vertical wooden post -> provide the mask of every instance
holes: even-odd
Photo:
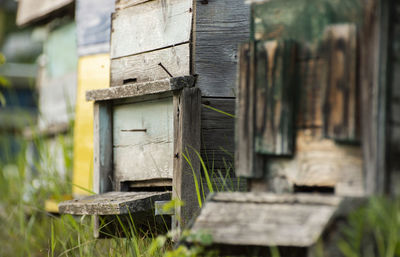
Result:
[[[389,0],[364,0],[364,22],[361,34],[360,81],[361,85],[361,115],[363,151],[364,161],[365,185],[367,194],[384,193],[387,187],[388,179],[386,160],[386,147],[387,143],[386,126],[386,112],[387,106],[386,99],[387,95],[386,86],[387,69],[388,33],[388,15],[384,15],[388,13]]]
[[[179,231],[186,227],[189,221],[195,214],[199,207],[194,176],[200,181],[200,162],[197,154],[200,153],[201,117],[201,91],[197,88],[185,88],[179,93],[174,95],[174,148],[174,163],[173,186],[173,199],[177,199],[183,202],[183,206],[177,205],[175,211],[175,217],[173,227]]]
[[[97,194],[105,193],[113,190],[113,157],[112,150],[113,152],[112,131],[112,108],[110,102],[94,102],[94,147],[93,151],[94,155],[93,178],[93,191]],[[99,218],[96,214],[94,217],[94,237],[98,239],[99,235],[100,223]]]

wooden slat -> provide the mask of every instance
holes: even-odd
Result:
[[[115,3],[115,7],[117,11],[122,9],[130,7],[136,5],[146,2],[151,1],[152,0],[116,0]]]
[[[133,83],[126,85],[117,87],[113,87],[105,89],[93,90],[86,92],[86,100],[91,101],[99,101],[120,99],[129,98],[159,94],[164,93],[171,93],[175,90],[179,90],[186,87],[193,87],[195,83],[195,78],[191,76],[187,76],[183,77],[179,77],[147,82],[137,83]]]
[[[327,79],[326,88],[323,88],[325,94],[324,99],[324,134],[329,138],[342,141],[355,141],[359,139],[359,124],[358,111],[359,102],[357,82],[357,53],[356,30],[356,25],[352,24],[342,24],[340,25],[333,25],[326,28],[324,36],[324,51],[323,55],[327,60]]]
[[[111,86],[119,86],[124,85],[128,81],[144,82],[168,78],[172,75],[174,77],[190,75],[190,50],[189,43],[177,46],[171,47],[164,49],[147,53],[140,54],[111,60]]]
[[[236,96],[235,89],[235,85],[237,74],[237,58],[238,44],[246,42],[249,38],[250,32],[250,7],[241,0],[226,0],[210,1],[196,0],[196,13],[195,17],[196,21],[194,31],[194,72],[199,75],[199,86],[204,96],[209,96],[232,97]]]
[[[154,210],[154,201],[165,201],[171,199],[171,192],[110,192],[108,193],[95,195],[73,200],[62,202],[59,206],[59,212],[64,214],[81,215],[116,215],[131,214],[135,217],[135,213]]]
[[[39,20],[45,18],[55,11],[67,6],[75,0],[43,0],[39,2],[36,0],[20,0],[18,5],[17,20],[16,22],[18,26],[22,26]]]
[[[201,118],[201,91],[197,88],[184,88],[180,94],[174,97],[174,159],[173,190],[173,198],[178,199],[184,202],[184,206],[176,206],[174,227],[180,230],[184,229],[195,214],[199,210],[199,205],[196,193],[194,175],[199,180],[201,175],[200,172],[200,162],[195,152],[200,152]]]
[[[121,182],[128,181],[140,181],[153,179],[172,178],[173,174],[173,108],[172,97],[161,99],[114,106],[113,111],[113,147],[114,177],[118,190]]]
[[[294,95],[297,90],[295,80],[297,75],[295,66],[296,52],[296,45],[292,42],[267,41],[258,43],[256,47],[256,101],[255,105],[256,113],[256,123],[255,148],[258,153],[272,155],[289,155],[293,154],[294,124]]]
[[[232,247],[239,246],[280,246],[303,247],[310,247],[315,244],[322,234],[336,217],[348,214],[351,209],[361,205],[364,201],[358,198],[340,198],[329,196],[311,195],[281,195],[265,194],[243,193],[218,193],[208,201],[195,221],[192,230],[193,232],[206,231],[213,237],[213,244],[228,245]]]
[[[78,55],[83,56],[101,53],[108,53],[110,49],[111,18],[111,14],[114,10],[114,0],[76,0],[76,15],[77,33]]]
[[[111,58],[116,58],[140,53],[159,49],[183,43],[189,42],[192,29],[192,11],[193,5],[192,0],[170,0],[167,5],[163,5],[161,0],[150,1],[121,10],[113,14],[112,21],[111,48]]]
[[[113,190],[113,170],[112,164],[113,160],[112,147],[112,110],[111,103],[107,102],[98,102],[94,104],[94,143],[93,152],[94,156],[93,177],[93,191],[98,194],[108,192]]]
[[[260,160],[254,152],[254,136],[255,116],[254,118],[255,110],[255,79],[254,81],[255,68],[254,63],[255,54],[254,43],[245,44],[240,47],[239,54],[239,68],[238,95],[236,105],[236,132],[235,139],[236,143],[235,160],[235,172],[238,177],[261,177],[263,173],[258,164]]]

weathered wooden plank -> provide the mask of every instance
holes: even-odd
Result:
[[[263,161],[254,154],[255,114],[255,94],[256,90],[255,85],[255,43],[250,43],[241,45],[239,52],[239,67],[238,90],[238,95],[236,103],[236,131],[235,140],[236,144],[235,159],[235,172],[238,177],[261,177],[263,174],[260,164]]]
[[[172,226],[180,230],[186,227],[200,207],[196,193],[194,175],[199,180],[201,175],[200,170],[200,162],[195,152],[200,152],[201,120],[201,91],[197,88],[184,88],[180,94],[174,97],[174,158],[173,191],[173,199],[178,199],[184,202],[184,206],[176,205],[175,220]]]
[[[112,21],[111,48],[111,59],[159,49],[188,42],[190,41],[192,29],[192,19],[193,5],[192,0],[170,0],[167,5],[163,5],[163,1],[159,0],[150,1],[121,10],[113,14]]]
[[[171,192],[107,192],[109,193],[95,195],[73,200],[62,202],[59,206],[59,213],[77,215],[117,215],[130,214],[135,215],[135,213],[149,211],[154,209],[154,201],[165,201],[171,199]]]
[[[115,7],[117,11],[122,9],[126,8],[143,3],[152,0],[116,0],[115,5],[116,5]]]
[[[294,96],[297,90],[295,85],[296,75],[296,46],[293,42],[287,41],[284,42],[272,41],[260,42],[256,44],[256,72],[255,77],[256,81],[255,118],[255,151],[261,154],[274,155],[289,155],[293,154],[294,126]]]
[[[157,80],[168,78],[172,75],[174,77],[185,76],[190,75],[190,49],[189,44],[182,44],[184,45],[175,46],[160,50],[126,57],[114,59],[111,60],[111,86],[119,86],[123,85],[127,82],[132,81],[141,82]]]
[[[100,101],[118,99],[123,99],[143,96],[146,95],[158,94],[171,92],[175,90],[179,90],[186,87],[193,87],[195,83],[196,79],[191,76],[183,76],[185,77],[180,77],[164,79],[156,81],[152,81],[139,83],[133,83],[122,86],[88,91],[86,93],[86,100],[91,101]]]
[[[228,0],[208,1],[196,0],[196,9],[194,33],[194,72],[199,75],[198,84],[204,96],[212,96],[231,97],[236,96],[235,89],[235,83],[237,75],[237,58],[238,44],[246,42],[249,38],[250,32],[250,11],[249,6],[240,0]]]
[[[20,0],[18,3],[18,7],[17,18],[16,22],[18,26],[23,26],[38,20],[45,18],[52,13],[56,11],[69,5],[75,1],[71,0],[44,0],[39,2],[35,0]]]
[[[93,175],[93,191],[98,194],[107,192],[112,191],[114,187],[113,180],[113,168],[112,139],[113,141],[112,132],[113,127],[112,124],[112,108],[110,102],[96,102],[94,105],[94,141],[93,152],[94,156]]]
[[[327,79],[326,88],[323,88],[324,92],[324,102],[323,106],[324,112],[324,133],[326,137],[342,141],[356,141],[360,138],[359,131],[359,109],[358,111],[359,102],[357,80],[357,55],[356,24],[341,24],[339,25],[332,25],[326,28],[324,36],[324,47],[322,55],[327,61]]]
[[[203,97],[202,100],[201,123],[201,156],[206,165],[209,172],[212,173],[216,173],[220,169],[225,175],[226,165],[233,169],[234,141],[234,117],[235,99],[231,98],[213,98]]]
[[[108,53],[110,49],[111,19],[111,14],[114,10],[114,0],[76,0],[76,12],[77,34],[78,55],[82,56],[103,53]]]
[[[192,231],[206,231],[212,235],[214,244],[242,245],[261,246],[285,246],[308,247],[314,244],[322,234],[324,230],[334,215],[341,201],[336,199],[328,198],[327,200],[328,204],[324,204],[324,201],[317,201],[313,203],[305,204],[284,201],[285,196],[276,197],[278,202],[273,201],[273,196],[271,196],[271,203],[236,201],[236,196],[241,197],[246,194],[237,194],[233,193],[224,195],[222,200],[214,199],[220,195],[219,193],[208,201],[193,225]],[[301,199],[301,195],[296,197]],[[248,232],[243,233],[244,230]]]
[[[268,174],[268,189],[277,192],[292,192],[294,185],[298,186],[319,187],[332,187],[336,195],[359,196],[365,194],[364,185],[363,160],[361,147],[356,145],[347,145],[337,144],[332,140],[324,138],[322,134],[322,129],[307,129],[303,130],[298,130],[296,138],[296,154],[293,159],[269,158],[267,166]]]
[[[113,138],[114,178],[118,189],[121,182],[128,181],[140,181],[153,179],[172,178],[173,174],[173,106],[172,97],[157,100],[114,106],[113,111]]]

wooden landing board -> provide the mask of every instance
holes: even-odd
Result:
[[[114,10],[114,0],[76,0],[76,13],[77,33],[78,55],[83,56],[101,53],[108,53],[110,49],[111,18],[111,14]]]
[[[171,199],[171,192],[109,192],[103,194],[88,196],[81,199],[77,199],[60,203],[59,206],[59,212],[64,214],[81,215],[121,215],[130,213],[134,215],[135,212],[150,211],[148,210],[154,209],[154,201],[166,201]]]
[[[44,0],[40,1],[34,0],[19,0],[17,16],[17,20],[16,22],[18,26],[22,26],[44,18],[53,12],[65,7],[73,2],[75,0]]]
[[[216,0],[210,1],[196,0],[195,17],[196,20],[194,28],[194,72],[199,75],[199,86],[203,96],[236,97],[235,91],[237,74],[237,53],[239,44],[248,41],[250,33],[250,7],[241,0]]]
[[[121,10],[113,14],[112,21],[111,48],[111,57],[112,59],[154,50],[189,42],[191,36],[192,28],[193,0],[169,0],[165,6],[164,1],[158,0],[150,1]]]
[[[129,56],[122,58],[111,59],[111,86],[121,86],[132,81],[141,82],[159,80],[171,77],[185,76],[190,75],[190,47],[188,42],[187,44],[179,45],[156,51]]]
[[[214,244],[230,245],[235,246],[239,245],[252,246],[279,246],[308,247],[314,245],[336,215],[345,215],[349,210],[349,208],[355,208],[363,201],[360,199],[346,199],[333,196],[307,195],[278,195],[265,193],[261,194],[249,193],[218,193],[210,198],[195,221],[192,230],[195,233],[199,231],[203,231],[212,235]]]

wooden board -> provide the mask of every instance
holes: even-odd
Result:
[[[196,79],[192,76],[186,76],[182,77],[178,77],[146,82],[138,83],[132,83],[122,86],[96,90],[87,91],[86,96],[87,101],[95,101],[114,100],[132,98],[144,97],[148,97],[151,95],[159,95],[163,93],[172,94],[172,92],[178,90],[182,89],[186,87],[194,87]]]
[[[206,233],[210,233],[213,239],[213,244],[229,245],[233,247],[240,245],[245,246],[278,246],[309,247],[315,244],[336,215],[344,215],[349,212],[349,206],[354,208],[363,202],[361,199],[345,199],[332,196],[306,195],[283,195],[244,193],[218,193],[210,198],[195,221],[192,230],[195,233],[201,231]]]
[[[114,0],[76,0],[76,12],[77,34],[78,54],[81,56],[103,53],[108,53],[110,49],[111,19],[111,14],[114,10]]]
[[[256,43],[256,60],[255,77],[256,81],[255,118],[255,150],[257,153],[276,156],[287,155],[293,154],[294,124],[294,97],[296,94],[297,88],[295,83],[297,74],[295,65],[296,53],[296,46],[293,42],[287,41],[284,42],[272,41]]]
[[[174,96],[174,137],[173,190],[173,198],[183,201],[184,206],[177,204],[175,208],[175,216],[172,227],[181,231],[188,225],[190,221],[195,215],[201,206],[196,195],[196,190],[195,177],[199,180],[201,175],[200,172],[200,162],[196,154],[200,151],[201,119],[201,91],[197,88],[184,88],[180,94]]]
[[[126,8],[143,3],[152,0],[116,0],[115,5],[117,6],[115,7],[117,11],[122,9]]]
[[[185,76],[190,75],[190,49],[189,44],[184,44],[156,51],[114,59],[111,60],[111,86],[120,86],[130,82],[131,81],[140,82],[151,81],[168,78],[172,76],[173,77]]]
[[[173,133],[174,129],[173,124],[173,108],[172,97],[164,99],[114,106],[113,111],[113,148],[114,178],[118,189],[121,182],[126,181],[136,181],[167,178],[172,178],[173,174]]]
[[[131,213],[134,217],[135,213],[147,211],[154,209],[154,201],[165,201],[171,199],[171,192],[110,192],[108,193],[90,196],[87,196],[81,199],[77,199],[63,202],[59,204],[59,212],[64,214],[81,215],[122,215]]]
[[[82,195],[86,195],[92,190],[93,182],[93,102],[86,102],[85,95],[86,91],[101,88],[105,88],[109,86],[109,76],[110,60],[108,54],[103,54],[101,55],[97,55],[82,57],[79,58],[78,63],[78,83],[75,113],[74,134],[74,150],[73,173],[73,184],[78,186],[73,186],[73,193],[75,196]]]
[[[324,33],[324,47],[322,55],[327,61],[327,82],[324,88],[324,103],[323,107],[324,111],[324,132],[326,137],[337,140],[351,142],[359,139],[359,101],[357,79],[357,59],[356,24],[342,24],[340,25],[334,25],[327,27]]]
[[[37,21],[46,17],[53,12],[65,7],[74,2],[74,0],[44,0],[39,2],[36,0],[20,0],[18,5],[17,20],[16,22],[18,26],[22,26]]]
[[[250,33],[250,7],[241,0],[228,0],[208,1],[196,0],[196,9],[194,33],[194,73],[199,74],[198,85],[202,92],[203,96],[236,97],[235,89],[237,74],[237,53],[239,44],[248,41]]]
[[[180,44],[189,42],[191,36],[192,24],[192,19],[193,5],[192,0],[170,0],[167,5],[163,5],[161,0],[150,1],[121,10],[113,14],[112,21],[111,48],[111,57],[112,59],[164,48]]]
[[[332,187],[336,195],[359,196],[365,194],[364,183],[362,149],[356,145],[343,145],[335,143],[333,140],[323,138],[321,129],[319,129],[319,135],[314,133],[309,129],[297,131],[296,144],[296,154],[293,159],[269,158],[267,164],[268,175],[267,173],[269,190],[276,192],[292,192],[294,186],[323,187]]]

